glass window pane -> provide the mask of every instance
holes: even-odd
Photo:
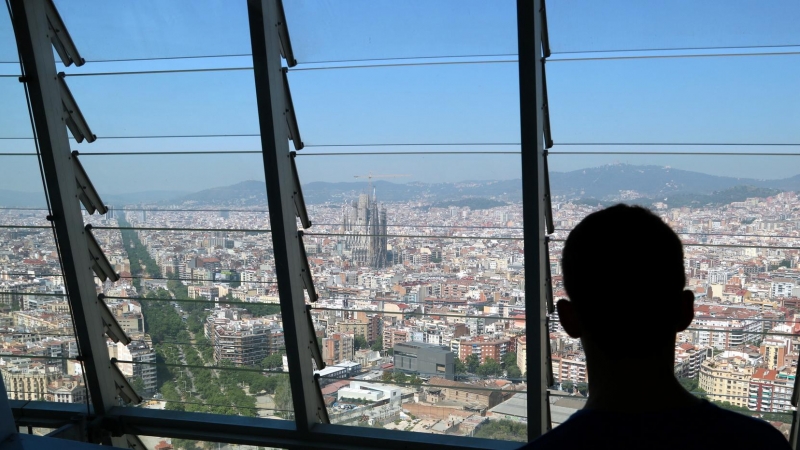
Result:
[[[94,144],[80,147],[87,152],[80,154],[80,160],[104,202],[117,208],[131,207],[146,210],[143,221],[156,220],[162,221],[165,225],[203,221],[205,227],[233,228],[269,228],[267,215],[261,214],[257,227],[253,224],[244,224],[242,215],[226,218],[213,211],[198,211],[199,217],[194,217],[195,210],[214,209],[266,211],[266,193],[262,157],[260,153],[238,154],[213,153],[201,154],[159,154],[93,155]],[[169,147],[143,140],[144,149],[135,153],[168,151]],[[125,167],[124,171],[114,170],[114,167]],[[234,225],[228,218],[239,224]],[[161,210],[174,210],[167,213]]]
[[[82,56],[89,62],[106,60],[188,57],[242,54],[249,54],[251,49],[249,37],[246,3],[220,0],[199,3],[189,0],[165,2],[151,0],[143,2],[117,4],[94,0],[75,2],[63,0],[55,0],[56,5]]]
[[[732,144],[800,143],[800,133],[794,125],[800,116],[800,91],[792,88],[796,81],[793,76],[800,68],[800,55],[728,58],[653,59],[618,61],[587,61],[553,62],[547,65],[547,82],[553,138],[556,145],[553,151],[574,150],[559,145],[569,143],[687,143]],[[689,147],[618,146],[610,145],[597,151],[712,151],[716,152],[743,151],[795,151],[791,148],[719,146],[702,149]],[[768,176],[762,172],[759,177]]]
[[[334,144],[340,145],[355,144],[465,144],[463,150],[497,151],[506,149],[504,144],[519,142],[518,70],[516,62],[503,63],[410,67],[391,67],[360,69],[292,70],[288,76],[303,141],[308,146]],[[465,146],[489,143],[479,148]]]
[[[436,57],[478,57],[490,55],[508,55],[517,54],[515,3],[507,0],[491,2],[475,1],[443,1],[431,3],[418,0],[400,3],[363,1],[330,1],[322,2],[293,0],[284,2],[284,6],[295,56],[299,62],[306,63],[374,59],[385,60],[403,58],[418,59]]]
[[[88,396],[69,304],[62,276],[61,263],[50,224],[46,219],[47,212],[37,160],[34,156],[0,156],[0,257],[0,369],[9,398],[13,400],[29,400],[68,403],[88,403]],[[33,140],[18,140],[16,150],[33,153]]]
[[[599,2],[579,0],[547,2],[547,16],[552,52],[581,52],[723,47],[775,46],[800,46],[800,5],[789,0],[774,1],[757,7],[745,0],[718,0],[702,2],[683,0],[655,5],[649,3],[626,0]]]
[[[259,131],[252,69],[236,71],[125,75],[69,76],[66,80],[94,134],[98,135],[98,143],[91,146],[92,150],[115,151],[135,151],[147,144],[145,140],[115,140],[106,143],[103,138],[175,135],[240,134],[258,135]],[[158,141],[175,152],[189,148],[196,151],[215,148],[198,147],[198,141]],[[88,73],[85,66],[71,71],[75,75]],[[236,150],[259,150],[258,145],[248,148],[232,148]],[[250,139],[247,143],[258,144],[257,140]],[[219,141],[210,140],[211,145],[218,145]]]
[[[731,409],[768,420],[785,434],[791,421],[790,398],[794,384],[793,373],[796,362],[792,342],[798,333],[794,324],[798,306],[795,299],[793,275],[796,271],[796,229],[793,218],[797,203],[796,188],[785,190],[766,187],[788,182],[776,171],[773,179],[761,180],[713,176],[699,160],[715,160],[717,169],[733,174],[757,160],[776,168],[796,157],[742,156],[709,156],[665,155],[656,157],[644,154],[631,157],[631,164],[612,163],[614,156],[604,155],[608,164],[571,170],[577,155],[551,155],[550,161],[555,231],[550,248],[550,263],[553,273],[554,298],[569,298],[562,281],[561,260],[564,241],[571,229],[590,213],[619,202],[646,206],[670,225],[683,241],[687,288],[695,292],[695,318],[687,330],[678,334],[676,339],[675,374],[686,388],[694,393]],[[554,378],[562,391],[572,394],[586,387],[585,358],[579,341],[566,335],[554,315],[550,330]],[[664,180],[684,180],[681,188],[664,192]],[[636,160],[656,158],[658,165],[638,165]],[[695,166],[695,170],[678,170],[673,167]]]
[[[0,115],[3,119],[0,123],[0,138],[2,138],[2,153],[19,152],[35,153],[35,148],[32,142],[29,142],[33,135],[26,102],[24,87],[16,77],[0,77],[0,94],[4,100],[0,105]],[[24,138],[22,139],[9,139],[11,138]],[[0,68],[4,67],[0,63]]]
[[[518,133],[516,65],[479,65],[311,71],[290,73],[293,96],[307,149],[298,153],[297,164],[313,226],[305,232],[304,241],[320,299],[311,307],[326,367],[321,373],[320,382],[332,423],[416,432],[526,440],[526,385],[516,352],[525,333],[520,157],[518,144],[492,145]],[[423,145],[392,146],[348,145],[374,143],[418,143]],[[344,144],[336,147],[312,148],[316,142]],[[481,89],[467,89],[473,79]],[[339,86],[347,86],[347,95],[342,95]]]
[[[10,71],[19,74],[19,60],[14,33],[10,17],[6,9],[0,16],[0,73],[11,73]]]

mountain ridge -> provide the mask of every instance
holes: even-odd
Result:
[[[693,171],[648,165],[611,164],[602,166],[566,172],[550,172],[551,195],[566,200],[588,200],[602,203],[632,200],[644,203],[663,202],[680,206],[745,200],[742,196],[769,196],[781,191],[800,191],[800,174],[791,177],[770,180],[717,176]],[[478,180],[444,183],[425,183],[421,182],[395,183],[379,180],[372,183],[380,202],[417,201],[425,205],[456,204],[466,199],[474,199],[486,204],[518,203],[522,198],[521,179],[506,180]],[[190,193],[164,190],[124,194],[101,195],[108,204],[119,206],[126,204],[195,205],[253,206],[266,204],[266,187],[264,181],[248,180],[226,186],[216,187]],[[304,199],[309,204],[342,203],[352,201],[368,190],[368,182],[317,182],[303,184]],[[39,193],[32,193],[0,190],[0,206],[15,207],[43,203],[44,197]]]

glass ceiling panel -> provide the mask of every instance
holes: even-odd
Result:
[[[679,49],[719,47],[788,46],[800,46],[800,3],[792,0],[782,0],[756,3],[746,0],[680,1],[654,3],[631,0],[616,0],[601,2],[583,0],[547,1],[547,17],[551,49],[554,53],[612,51]]]
[[[205,0],[200,2],[191,0],[167,1],[150,0],[133,2],[107,2],[100,0],[55,0],[56,5],[80,52],[87,62],[105,60],[190,57],[249,54],[251,50],[248,27],[246,1]]]
[[[443,57],[472,57],[510,55],[517,53],[516,30],[516,10],[514,1],[450,0],[433,2],[418,0],[401,2],[361,0],[355,1],[330,1],[286,0],[284,6],[295,58],[301,63],[365,60],[409,59]]]

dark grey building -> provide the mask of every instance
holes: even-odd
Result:
[[[454,368],[455,354],[447,348],[438,345],[412,341],[397,344],[393,347],[394,365],[394,370],[406,373],[419,375],[423,377],[432,377],[436,376],[452,380],[454,379]]]

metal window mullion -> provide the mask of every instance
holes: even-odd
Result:
[[[76,332],[93,407],[98,416],[117,404],[116,389],[112,377],[112,369],[102,325],[91,262],[79,201],[79,195],[64,115],[61,95],[46,13],[44,0],[11,0],[15,32],[25,73],[25,78],[30,94],[30,103],[39,144],[46,185],[52,208],[52,218],[58,243],[59,255],[63,260],[64,279],[73,313]]]
[[[274,253],[288,364],[291,375],[291,387],[297,430],[306,432],[315,424],[321,422],[326,408],[321,402],[313,371],[311,349],[309,343],[314,341],[307,322],[300,250],[301,241],[297,231],[295,204],[293,197],[294,185],[286,115],[286,101],[281,63],[281,34],[280,3],[276,0],[248,0],[248,11],[261,139]]]
[[[796,375],[791,400],[791,405],[796,408],[793,412],[791,430],[790,428],[789,443],[793,449],[798,450],[798,434],[800,434],[800,413],[797,409],[800,402],[800,376]],[[800,368],[800,362],[798,362],[798,368]]]
[[[528,439],[532,440],[542,435],[550,428],[549,417],[549,405],[547,397],[547,349],[548,339],[546,301],[546,254],[545,211],[544,196],[545,192],[544,135],[544,102],[542,68],[542,4],[540,0],[517,0],[517,17],[520,97],[521,143],[524,238],[525,244],[526,280],[525,287],[526,311],[528,406]]]

